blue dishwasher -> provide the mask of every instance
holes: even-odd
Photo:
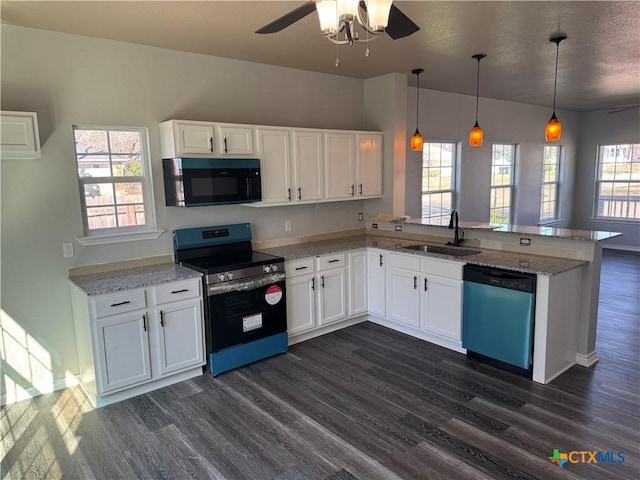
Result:
[[[509,370],[530,376],[532,371],[532,356],[535,298],[536,275],[528,274],[495,268],[465,265],[463,273],[463,319],[462,346],[467,349],[468,356],[475,357]]]

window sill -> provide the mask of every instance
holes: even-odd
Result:
[[[551,227],[555,225],[561,224],[564,221],[561,219],[551,219],[553,220],[540,221],[537,226]]]
[[[84,246],[109,244],[120,243],[132,241],[154,240],[160,237],[165,231],[163,230],[149,230],[151,231],[138,232],[134,233],[93,236],[87,236],[75,238],[79,243]]]
[[[612,217],[591,217],[590,220],[594,222],[608,223],[631,224],[636,224],[640,223],[640,220],[636,219],[627,219]]]

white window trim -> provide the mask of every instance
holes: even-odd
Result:
[[[596,222],[610,223],[631,224],[640,224],[640,219],[617,217],[602,216],[598,215],[599,189],[599,184],[604,181],[599,178],[602,150],[604,148],[615,148],[621,145],[638,145],[634,143],[619,143],[615,144],[598,145],[596,153],[596,163],[594,187],[594,192],[592,216],[589,219]],[[631,181],[631,183],[637,183],[637,181]],[[621,180],[617,182],[626,182]],[[616,182],[614,179],[612,182]]]
[[[542,175],[541,190],[544,185],[548,185],[555,184],[556,188],[555,208],[554,217],[552,218],[539,218],[539,225],[547,225],[559,223],[561,222],[561,216],[560,193],[563,163],[564,149],[562,145],[557,145],[558,151],[557,165],[556,172],[557,174],[555,182],[544,182],[544,157],[543,160],[543,170]],[[540,205],[542,208],[542,197],[541,199]],[[544,153],[544,146],[543,151]]]
[[[83,183],[78,178],[79,191],[81,204],[84,235],[76,238],[79,243],[84,246],[127,242],[130,241],[151,240],[159,238],[165,230],[158,230],[156,217],[151,158],[148,127],[89,125],[73,125],[73,132],[77,129],[94,130],[112,130],[139,131],[142,137],[141,148],[145,174],[142,181],[143,197],[146,225],[130,227],[120,227],[112,229],[101,229],[90,232],[88,228]],[[74,137],[74,155],[78,157],[75,148],[75,134]],[[76,159],[76,176],[77,174],[77,157]]]
[[[507,224],[513,224],[515,212],[516,184],[515,186],[516,178],[516,166],[519,152],[517,144],[507,143],[492,143],[491,162],[491,167],[493,170],[493,150],[495,145],[500,145],[511,146],[513,149],[513,163],[510,178],[510,183],[507,185],[492,185],[490,182],[490,194],[489,217],[491,220],[491,213],[493,209],[491,207],[491,198],[493,198],[493,190],[495,189],[510,188],[509,220]]]
[[[459,182],[458,174],[460,155],[460,142],[456,141],[447,140],[435,141],[425,141],[423,145],[423,154],[424,152],[424,145],[432,143],[445,144],[450,144],[454,146],[454,153],[452,161],[452,172],[451,189],[443,190],[425,191],[421,189],[420,198],[420,208],[421,218],[434,219],[439,218],[435,216],[429,217],[422,217],[422,203],[424,195],[448,193],[451,193],[451,209],[453,210],[457,208]],[[424,164],[424,156],[422,157],[421,174],[421,182],[422,180],[422,173],[425,169]]]

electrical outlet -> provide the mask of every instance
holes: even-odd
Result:
[[[395,225],[395,231],[402,231],[403,229],[402,225]]]
[[[292,224],[291,220],[285,220],[284,224],[285,232],[291,232],[292,228]]]
[[[361,213],[358,213],[358,221],[362,221],[364,220],[364,216],[363,213],[359,212]]]
[[[63,243],[63,254],[64,258],[69,258],[74,256],[74,252],[73,243]]]
[[[531,244],[531,240],[532,239],[528,238],[521,237],[519,242],[521,246],[530,246]]]
[[[372,228],[374,229],[378,229],[378,224],[376,223],[372,223]]]

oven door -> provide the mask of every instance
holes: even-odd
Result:
[[[210,353],[216,352],[226,348],[242,344],[287,331],[286,308],[285,277],[283,273],[279,273],[236,282],[227,282],[208,287],[208,297],[210,337]]]

